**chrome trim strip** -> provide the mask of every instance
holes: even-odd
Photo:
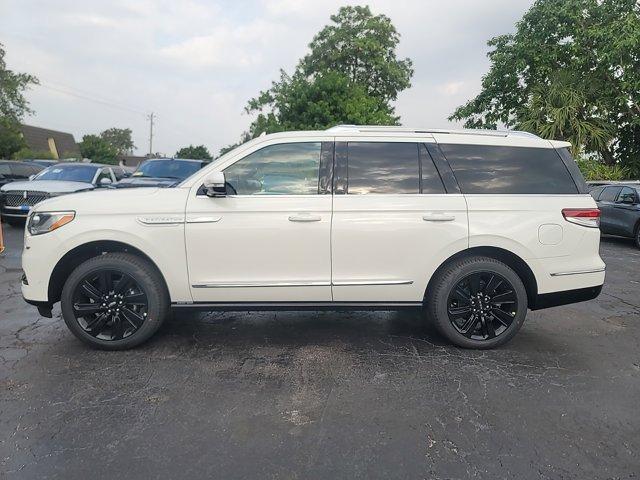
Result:
[[[550,275],[555,277],[556,276],[564,276],[582,274],[597,273],[604,272],[606,268],[607,267],[599,267],[601,268],[575,271],[565,272],[561,272],[551,273]]]
[[[185,221],[184,217],[174,216],[141,216],[136,218],[139,222],[145,225],[162,225],[181,224]]]
[[[242,282],[208,283],[192,284],[192,288],[258,288],[281,287],[296,287],[319,286],[370,286],[393,285],[408,285],[413,284],[413,281],[407,280],[362,280],[360,281],[348,281],[336,282],[320,281],[298,282]]]
[[[222,216],[201,216],[197,217],[188,217],[186,221],[188,223],[213,223],[217,222],[221,220]]]
[[[414,283],[410,280],[359,280],[357,281],[342,281],[332,282],[332,286],[368,286],[391,285],[410,285]]]
[[[192,288],[246,288],[289,287],[316,286],[331,286],[331,283],[327,281],[312,281],[308,282],[240,282],[218,283],[211,283],[193,284]]]

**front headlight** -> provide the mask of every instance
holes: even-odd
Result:
[[[31,235],[38,235],[50,232],[65,225],[70,222],[75,218],[75,212],[71,211],[65,211],[63,212],[35,212],[30,215],[27,224],[27,229]]]

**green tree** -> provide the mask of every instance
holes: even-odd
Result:
[[[88,158],[97,163],[118,164],[117,159],[118,151],[107,141],[100,136],[91,134],[92,135],[84,135],[82,140],[79,144],[80,151],[83,158]]]
[[[463,120],[468,128],[495,128],[499,125],[527,128],[543,136],[557,135],[579,141],[586,152],[597,152],[609,166],[619,161],[630,166],[640,155],[640,4],[635,0],[538,0],[517,24],[515,34],[497,36],[489,41],[490,71],[482,78],[482,92],[452,113],[451,120]],[[556,92],[554,100],[544,98],[548,92]],[[576,115],[575,121],[567,121],[568,115]],[[561,79],[557,72],[564,72],[567,76]]]
[[[205,145],[200,145],[196,146],[190,145],[188,147],[184,147],[177,151],[175,155],[176,158],[191,159],[207,160],[211,160],[212,156]]]
[[[232,144],[226,146],[221,148],[218,154],[218,158],[219,157],[225,154],[243,144],[252,139],[250,132],[246,131],[241,135],[241,138],[239,142]]]
[[[117,154],[125,154],[131,152],[136,148],[132,139],[132,130],[128,128],[125,129],[115,128],[110,128],[100,133],[100,137],[116,150]]]
[[[5,54],[2,44],[0,44],[0,158],[8,158],[26,146],[19,129],[21,118],[26,114],[32,112],[29,107],[28,103],[23,94],[24,90],[31,85],[38,84],[38,79],[29,74],[13,72],[7,68],[4,58]]]
[[[321,129],[340,123],[369,124],[397,124],[399,120],[390,102],[396,99],[399,92],[409,87],[413,72],[410,59],[398,60],[396,54],[400,36],[388,17],[381,15],[373,15],[368,7],[349,6],[340,8],[339,12],[331,17],[331,23],[323,28],[314,38],[309,46],[310,52],[299,63],[292,75],[281,70],[280,79],[274,82],[270,88],[249,101],[245,111],[250,114],[257,114],[257,119],[250,125],[249,136],[254,137],[264,132],[270,133],[284,130]]]

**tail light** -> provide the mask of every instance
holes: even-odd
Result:
[[[579,225],[594,228],[598,228],[600,223],[600,210],[596,208],[583,209],[575,208],[567,208],[562,210],[563,217],[569,222]]]

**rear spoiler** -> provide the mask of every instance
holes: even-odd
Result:
[[[568,148],[570,149],[572,145],[571,144],[570,142],[561,141],[555,140],[549,140],[549,142],[555,149]]]

